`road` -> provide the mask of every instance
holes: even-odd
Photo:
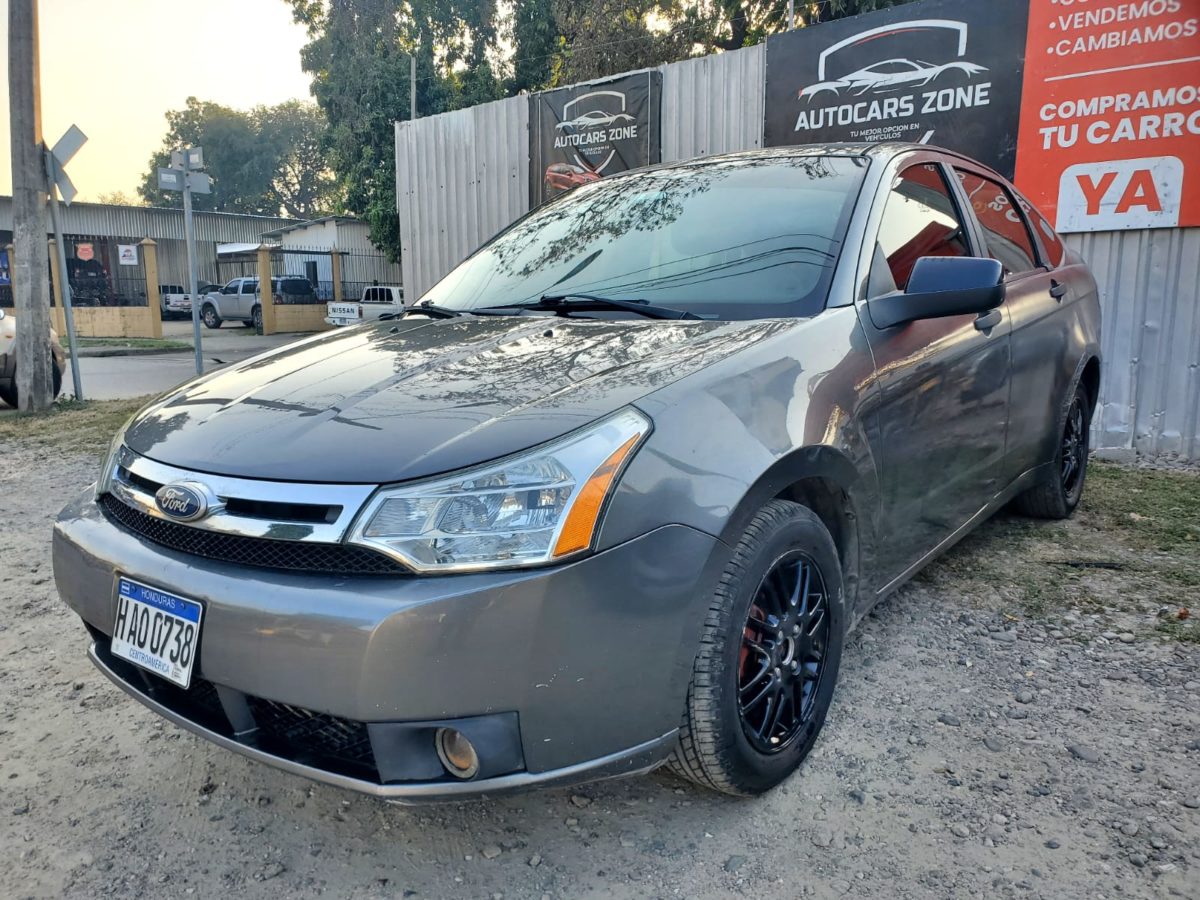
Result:
[[[194,355],[188,350],[180,353],[114,357],[85,357],[80,360],[83,392],[88,399],[123,399],[164,392],[194,376]],[[205,332],[202,338],[205,372],[251,357],[269,348],[281,346],[305,335],[283,335],[259,336],[247,333],[247,329],[224,328],[216,332]],[[191,324],[186,322],[164,323],[164,338],[191,341]],[[69,370],[64,377],[63,396],[72,396],[72,378]]]

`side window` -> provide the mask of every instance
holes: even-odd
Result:
[[[935,164],[920,164],[907,169],[900,175],[888,196],[875,247],[868,284],[868,295],[872,297],[905,289],[913,267],[918,259],[928,256],[948,256],[957,257],[970,255],[963,225],[939,166]]]
[[[1056,268],[1061,264],[1065,250],[1061,239],[1048,222],[1035,207],[1029,204],[1018,195],[1018,199],[1032,227],[1040,233],[1041,241],[1047,257],[1046,261],[1051,268]]]
[[[371,303],[376,303],[381,301],[378,295],[378,289],[372,287],[367,289],[364,302]]]
[[[955,170],[981,225],[989,255],[1002,263],[1006,275],[1023,273],[1037,268],[1038,264],[1033,242],[1024,218],[1010,194],[1001,184],[973,173]]]
[[[226,295],[238,293],[239,280],[232,280],[221,289],[221,293]]]
[[[242,282],[241,291],[242,294],[254,294],[257,288],[257,281],[249,279],[247,279]]]

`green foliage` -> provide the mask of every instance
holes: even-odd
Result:
[[[293,100],[275,106],[243,111],[189,97],[184,108],[166,113],[168,128],[161,147],[153,156],[138,192],[147,205],[175,207],[182,206],[182,194],[158,190],[156,168],[169,166],[172,150],[191,145],[204,148],[206,170],[213,180],[213,193],[193,196],[194,209],[308,218],[339,209],[335,184],[325,162],[323,149],[326,127],[323,115],[314,105]]]

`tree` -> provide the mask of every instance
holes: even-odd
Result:
[[[192,195],[195,209],[277,216],[282,213],[297,218],[309,218],[340,209],[336,185],[323,156],[327,125],[317,106],[294,99],[273,107],[261,106],[249,111],[236,110],[189,96],[185,108],[166,113],[168,128],[161,147],[152,158],[138,194],[150,205],[176,207],[182,206],[181,193],[160,190],[157,186],[157,168],[170,165],[171,151],[190,145],[204,148],[206,172],[213,178],[213,193]]]
[[[143,199],[139,196],[132,196],[121,190],[113,190],[115,191],[102,192],[98,193],[96,202],[103,204],[126,206],[145,206]]]
[[[160,190],[157,185],[156,170],[170,165],[171,151],[190,145],[204,147],[206,170],[213,180],[213,193],[193,195],[195,209],[273,215],[278,215],[278,205],[272,208],[271,185],[273,157],[265,149],[253,116],[248,113],[189,96],[184,109],[166,113],[168,129],[161,148],[151,159],[139,192],[148,205],[178,207],[182,205],[181,193]]]
[[[340,209],[338,186],[325,158],[325,140],[327,128],[324,116],[316,105],[293,99],[272,107],[258,107],[252,113],[266,152],[270,153],[274,161],[268,196],[273,208],[292,218],[307,219]]]

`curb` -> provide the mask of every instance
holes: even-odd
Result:
[[[109,347],[83,348],[78,351],[78,358],[93,358],[175,354],[192,353],[194,348],[189,346],[181,348],[148,348],[126,347]],[[64,350],[68,350],[68,358],[70,358],[69,349],[64,346]]]

